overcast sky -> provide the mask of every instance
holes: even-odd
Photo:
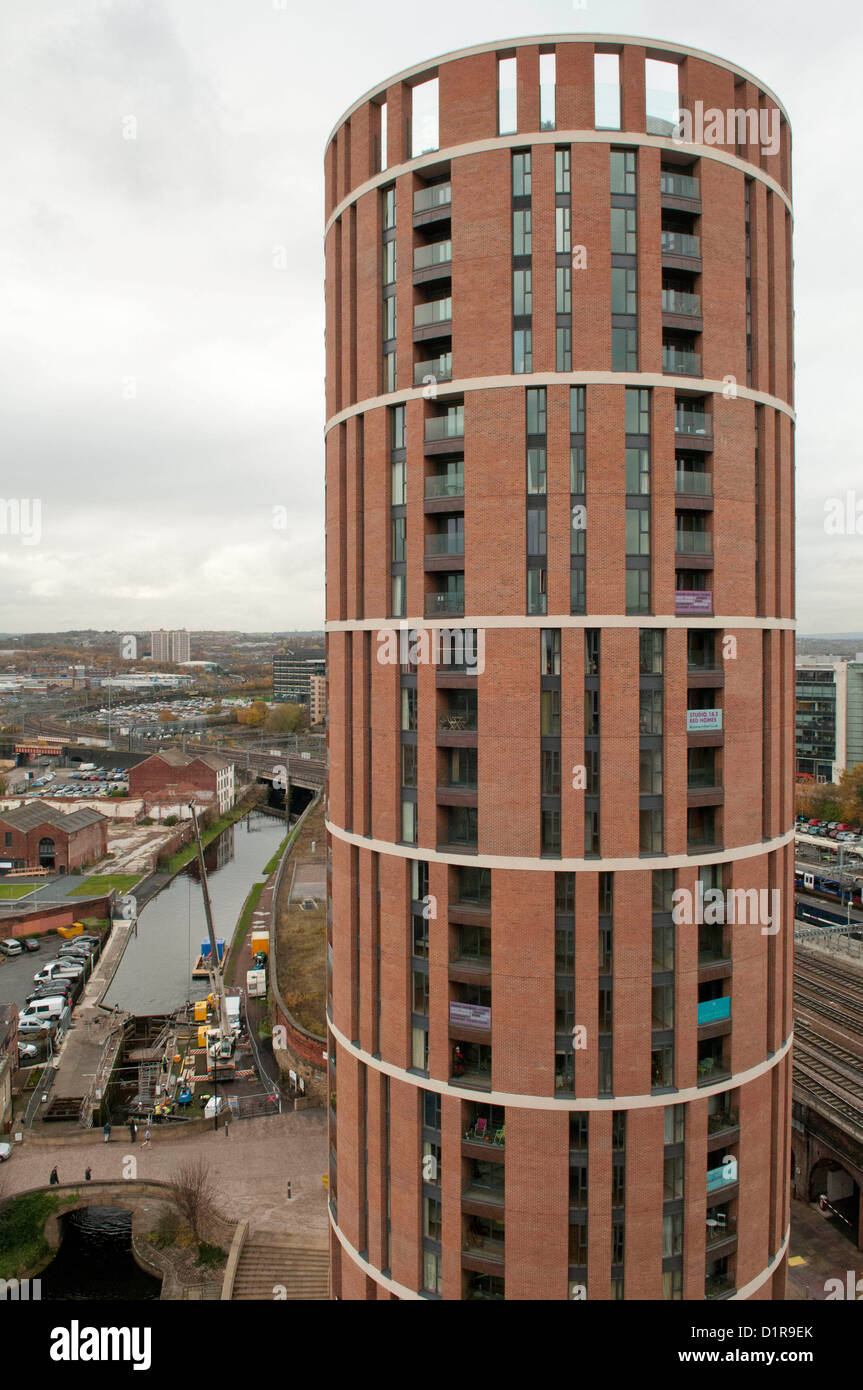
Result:
[[[3,294],[0,315],[0,497],[42,499],[40,543],[0,533],[0,631],[169,627],[271,629],[321,627],[323,620],[323,146],[341,112],[374,84],[404,67],[457,47],[536,33],[597,31],[663,38],[715,52],[751,70],[776,92],[789,111],[793,128],[797,331],[798,615],[801,632],[861,630],[862,536],[824,534],[825,501],[857,488],[863,505],[857,414],[859,335],[851,326],[860,286],[836,272],[836,261],[851,263],[860,239],[861,160],[857,141],[861,20],[850,4],[728,0],[720,5],[581,0],[436,0],[429,6],[253,0],[4,0],[0,6],[0,112],[4,166],[0,218]],[[287,529],[273,529],[275,508],[286,508]]]

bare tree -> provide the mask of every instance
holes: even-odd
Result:
[[[186,1162],[176,1169],[170,1179],[174,1201],[182,1217],[188,1224],[197,1240],[202,1240],[206,1223],[215,1211],[215,1189],[210,1176],[209,1164],[201,1157]]]

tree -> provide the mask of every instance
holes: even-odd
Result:
[[[269,707],[264,701],[254,701],[251,706],[238,709],[237,714],[237,722],[242,725],[255,728],[263,726],[267,718]]]
[[[207,1222],[215,1211],[215,1190],[210,1177],[210,1167],[203,1158],[189,1160],[174,1171],[170,1179],[174,1202],[198,1242],[203,1239]]]
[[[164,723],[171,722],[175,722],[175,716],[167,710],[162,710],[158,716],[158,722]]]
[[[305,705],[288,702],[275,704],[270,708],[266,724],[266,731],[277,734],[290,734],[308,726],[308,711]]]
[[[841,774],[837,791],[840,810],[839,819],[855,826],[863,822],[863,764],[856,764],[853,768],[847,769]]]

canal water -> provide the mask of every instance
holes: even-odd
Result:
[[[205,980],[193,981],[190,973],[208,936],[198,867],[196,859],[141,910],[136,935],[131,938],[104,1003],[140,1015],[170,1012],[189,1000],[204,998],[209,987]],[[223,832],[204,852],[217,938],[225,938],[227,950],[244,903],[253,884],[265,878],[263,870],[287,833],[284,821],[254,811]]]
[[[108,1207],[81,1208],[63,1217],[62,1239],[57,1257],[40,1273],[42,1300],[129,1300],[160,1299],[161,1281],[149,1275],[137,1264],[131,1252],[131,1212]]]

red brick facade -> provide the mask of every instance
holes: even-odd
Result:
[[[522,41],[500,51],[517,54],[518,133],[498,136],[497,53],[469,53],[395,80],[355,106],[327,144],[327,568],[330,880],[330,1190],[334,1294],[340,1297],[672,1298],[782,1297],[789,1194],[791,967],[793,901],[793,370],[790,235],[790,130],[771,93],[720,60],[676,49],[686,107],[776,109],[780,152],[744,141],[687,147],[647,130],[644,59],[670,56],[620,41],[621,133],[594,129],[592,41]],[[484,630],[484,666],[477,675],[381,662],[379,631],[439,625]],[[777,891],[783,918],[777,933],[740,921],[717,935],[671,918],[666,892],[710,887],[715,873],[723,892]],[[412,86],[436,75],[439,83],[439,150],[411,160],[406,145]],[[526,487],[527,390],[545,391],[545,481],[540,497]],[[514,373],[513,271],[530,264],[532,371]],[[382,264],[394,236],[396,390],[385,390]],[[565,325],[555,289],[571,258],[556,247],[558,211],[570,212],[572,248],[586,247],[586,269],[573,269]],[[586,505],[585,603],[570,601],[573,500]],[[531,509],[545,511],[544,610],[529,600]],[[556,53],[556,128],[539,130],[539,59]],[[623,324],[611,296],[611,268],[634,269],[638,310]],[[427,866],[432,915],[424,945],[410,880],[414,861]],[[451,297],[451,325],[425,338],[415,309]],[[613,193],[610,150],[635,154],[632,192]],[[611,209],[634,212],[635,249],[613,251]],[[627,389],[649,392],[649,430],[627,430]],[[531,261],[514,260],[513,213],[530,207]],[[453,842],[451,807],[476,811],[476,843]],[[490,905],[469,899],[461,869],[490,870]],[[637,328],[637,366],[613,357],[613,330]],[[530,153],[530,201],[513,194],[513,153]],[[451,750],[476,750],[476,782],[451,778]],[[462,406],[464,439],[440,441],[434,419]],[[460,459],[464,493],[437,492],[440,463]],[[679,596],[697,572],[711,607],[696,617]],[[449,352],[452,365],[423,396],[421,363]],[[631,487],[627,454],[649,449],[649,486]],[[643,667],[643,632],[661,634],[661,668]],[[451,1021],[451,1003],[491,1009],[474,1027]],[[498,1140],[477,1139],[475,1104],[500,1106],[485,1126]],[[639,609],[626,576],[649,574],[649,604]],[[543,668],[543,629],[559,635],[555,670]],[[572,429],[573,387],[584,387],[584,436]],[[428,270],[431,239],[451,243],[451,261]],[[688,730],[687,710],[720,712],[706,732]],[[387,103],[387,168],[376,164],[382,101]],[[595,749],[599,792],[574,776]],[[463,536],[463,556],[439,545],[442,522]],[[463,600],[439,619],[435,593],[456,594],[463,575]],[[584,494],[574,486],[570,451],[584,446]],[[455,1048],[485,1048],[476,1071],[463,1070]],[[647,547],[632,547],[633,514],[647,514]],[[405,452],[394,444],[393,409],[405,407]],[[585,1028],[586,1046],[564,1057],[572,1022]],[[557,361],[561,328],[571,328],[571,364]],[[552,695],[560,700],[556,734],[542,725]],[[598,854],[585,839],[592,810],[599,810]],[[560,189],[557,154],[569,157],[569,190]],[[407,601],[397,616],[392,601],[402,572]],[[566,875],[574,875],[574,905],[562,912]],[[661,783],[642,770],[659,750]],[[593,669],[588,631],[598,632],[599,666]],[[393,188],[394,229],[386,225],[386,190]],[[585,722],[595,697],[599,735]],[[394,537],[404,524],[404,565]],[[646,840],[654,812],[662,834]],[[404,504],[395,482],[404,461]]]
[[[47,857],[49,841],[53,843],[53,864],[45,864],[59,873],[74,872],[103,858],[107,852],[107,837],[108,819],[103,817],[98,821],[76,830],[66,831],[47,820],[24,831],[5,821],[0,813],[0,859],[13,861],[25,869],[40,866],[40,845],[44,844]]]

